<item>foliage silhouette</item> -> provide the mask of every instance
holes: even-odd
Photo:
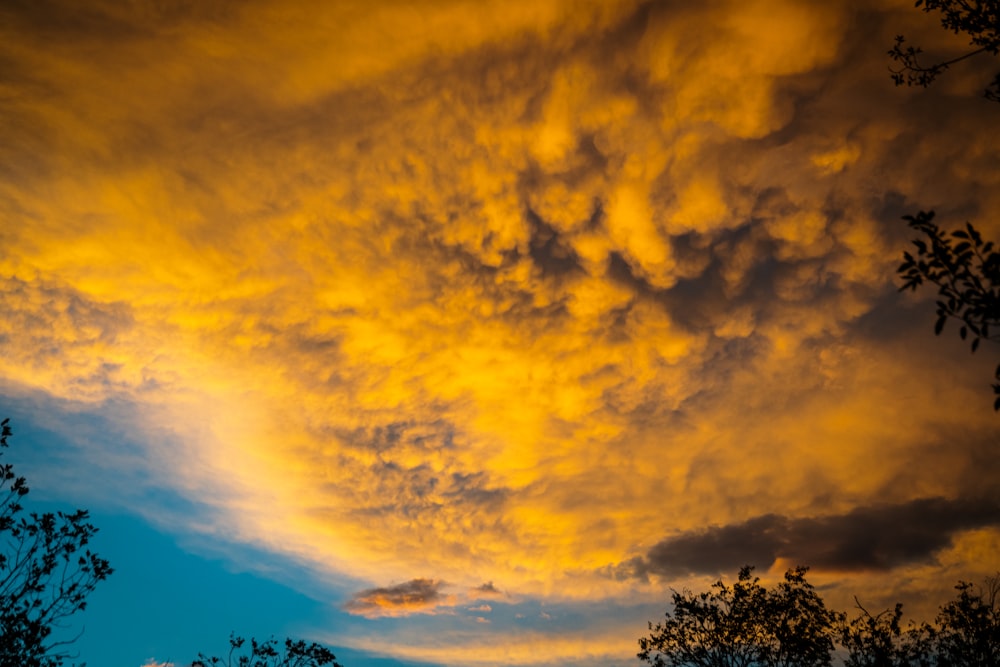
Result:
[[[942,26],[958,35],[963,33],[969,37],[972,50],[954,58],[940,61],[927,66],[920,64],[921,47],[908,45],[903,35],[897,35],[893,46],[887,54],[898,64],[897,68],[890,66],[891,77],[896,85],[918,86],[927,87],[932,83],[952,65],[982,53],[987,53],[996,56],[1000,53],[1000,3],[995,0],[916,0],[915,7],[922,7],[924,12],[940,11]],[[984,96],[991,101],[1000,102],[1000,71],[984,91]]]
[[[650,636],[641,638],[639,658],[657,667],[748,667],[752,665],[783,667],[830,666],[840,615],[826,609],[822,600],[805,578],[807,568],[800,567],[787,571],[782,583],[770,590],[761,586],[757,577],[752,576],[752,566],[740,569],[737,582],[730,587],[719,581],[712,586],[713,590],[697,594],[676,591],[672,593],[673,611],[667,612],[665,620],[655,625],[649,624]]]
[[[844,667],[995,667],[1000,664],[1000,612],[998,596],[1000,592],[1000,576],[987,578],[985,587],[974,590],[972,584],[960,581],[956,586],[957,597],[940,608],[934,624],[924,623],[919,626],[911,622],[905,631],[901,628],[902,604],[896,604],[894,608],[873,616],[858,603],[861,614],[842,628],[842,643],[848,654]]]
[[[942,607],[936,621],[937,627],[930,630],[938,665],[961,665],[971,667],[995,667],[1000,664],[1000,575],[986,579],[985,587],[975,592],[971,583],[961,581],[956,587],[958,593],[957,598]]]
[[[946,233],[933,222],[934,212],[921,211],[915,216],[904,216],[910,227],[924,235],[927,241],[917,239],[912,242],[917,250],[916,256],[904,251],[904,260],[896,272],[905,280],[900,290],[916,290],[925,280],[937,285],[939,298],[936,303],[937,320],[934,329],[936,334],[940,335],[949,317],[962,321],[959,334],[963,340],[971,339],[971,352],[978,350],[981,339],[1000,343],[1000,254],[991,241],[984,242],[980,233],[968,222],[965,229]],[[999,383],[992,385],[996,397],[993,408],[1000,411],[1000,365],[994,373]]]
[[[905,631],[901,624],[903,605],[898,603],[891,609],[873,615],[855,598],[859,614],[849,622],[845,619],[841,626],[840,639],[842,646],[847,653],[844,663],[845,667],[894,667],[929,666],[933,648],[927,626],[917,626],[911,623]]]
[[[251,637],[248,647],[244,638],[231,635],[229,652],[226,658],[210,657],[200,654],[190,667],[342,667],[336,661],[335,656],[329,649],[319,644],[306,642],[299,640],[286,639],[281,647],[274,638],[259,642]]]
[[[77,510],[73,513],[31,513],[25,516],[21,500],[30,492],[25,479],[16,475],[11,464],[0,464],[0,667],[59,667],[72,657],[66,649],[75,639],[56,640],[51,637],[55,628],[64,628],[69,616],[86,608],[86,599],[96,586],[114,572],[108,562],[85,548],[98,530],[88,520],[87,510]],[[7,418],[0,422],[0,447],[7,448],[12,432]]]
[[[718,581],[708,593],[673,592],[673,609],[662,623],[648,625],[652,635],[639,639],[639,658],[657,667],[799,667],[831,664],[835,640],[846,667],[995,667],[1000,664],[1000,574],[986,579],[985,585],[977,589],[967,582],[958,582],[956,598],[941,606],[934,623],[902,625],[902,604],[873,615],[855,598],[859,614],[849,621],[847,615],[827,610],[821,598],[805,580],[806,567],[787,571],[784,582],[771,591],[761,586],[749,567],[744,567],[732,588]]]

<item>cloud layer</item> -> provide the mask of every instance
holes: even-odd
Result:
[[[958,224],[970,218],[995,238],[1000,169],[991,108],[976,98],[984,70],[971,63],[928,91],[894,90],[886,77],[884,51],[899,31],[940,52],[962,47],[907,3],[805,2],[485,2],[385,3],[205,2],[168,9],[154,3],[50,2],[0,8],[0,57],[8,64],[0,112],[8,136],[0,151],[0,242],[0,376],[9,395],[51,395],[83,412],[114,413],[147,445],[137,466],[210,511],[187,528],[290,554],[329,576],[365,582],[346,608],[368,616],[397,616],[451,605],[444,584],[465,592],[486,582],[523,600],[659,599],[674,577],[804,557],[847,589],[864,568],[928,567],[943,578],[996,570],[976,554],[996,540],[996,419],[989,409],[989,352],[970,358],[957,341],[933,339],[928,304],[896,293],[892,275],[907,236],[898,216],[923,206]],[[417,659],[438,654],[401,636],[393,651]],[[611,576],[622,563],[638,564],[650,581]],[[191,522],[147,503],[135,509],[159,520]],[[510,653],[510,663],[545,659],[533,648]],[[451,662],[477,642],[467,637],[447,650]]]

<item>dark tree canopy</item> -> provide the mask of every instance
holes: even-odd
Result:
[[[897,67],[889,67],[895,85],[920,86],[926,87],[932,83],[953,64],[984,53],[996,56],[1000,53],[1000,3],[995,0],[916,0],[915,5],[927,12],[940,12],[942,26],[953,33],[967,35],[971,50],[958,56],[928,64],[920,63],[922,49],[918,46],[908,45],[904,36],[897,35],[893,48],[888,52]],[[984,90],[984,96],[995,102],[1000,102],[1000,71]]]
[[[764,588],[752,574],[752,567],[744,567],[739,572],[738,581],[729,587],[720,580],[707,592],[696,594],[675,591],[672,595],[673,608],[659,624],[649,624],[650,636],[641,638],[639,658],[657,667],[749,667],[754,666],[797,667],[830,666],[839,615],[827,610],[822,600],[805,578],[807,568],[799,567],[786,572],[784,580],[773,589]]]
[[[230,649],[225,658],[211,657],[202,654],[192,663],[193,667],[342,667],[336,661],[335,656],[329,649],[319,644],[306,642],[299,640],[286,639],[282,646],[273,638],[260,642],[252,637],[248,645],[244,638],[233,635],[229,639]]]
[[[956,598],[941,607],[934,623],[917,624],[910,622],[906,628],[901,627],[902,605],[897,603],[894,608],[873,616],[858,603],[859,615],[842,627],[842,643],[848,654],[844,667],[994,667],[1000,664],[1000,612],[998,594],[1000,590],[1000,576],[988,578],[984,587],[977,589],[969,582],[960,582],[955,587],[958,592]]]
[[[960,582],[956,587],[958,594],[956,598],[942,607],[936,619],[936,626],[927,630],[935,651],[938,665],[966,665],[970,667],[984,667],[1000,665],[1000,576],[988,578],[984,587],[977,589],[969,582]]]
[[[69,642],[53,639],[53,629],[66,629],[70,615],[85,609],[87,596],[113,571],[108,562],[85,548],[98,529],[88,522],[88,514],[84,509],[70,513],[25,514],[21,503],[29,491],[25,478],[16,475],[11,464],[0,465],[0,665],[26,667],[58,667],[71,657],[66,650]],[[8,419],[0,421],[0,447],[7,448],[11,432]]]
[[[904,607],[898,603],[891,609],[872,615],[856,598],[858,613],[854,619],[841,623],[840,643],[847,654],[844,663],[845,667],[894,667],[929,666],[933,650],[926,626],[917,626],[911,623],[905,630],[901,622]]]
[[[787,571],[784,581],[771,590],[762,587],[749,566],[743,568],[732,588],[719,581],[706,593],[673,592],[673,610],[666,613],[666,620],[650,626],[651,636],[639,638],[639,658],[657,667],[805,667],[831,664],[835,648],[846,667],[997,667],[1000,663],[1000,574],[987,579],[983,588],[959,581],[956,598],[941,606],[933,623],[902,623],[902,604],[873,615],[856,599],[858,612],[853,618],[827,609],[815,589],[805,581],[806,567]]]
[[[950,317],[960,321],[959,335],[964,340],[970,340],[971,351],[975,352],[983,339],[1000,343],[1000,253],[993,242],[983,240],[979,232],[969,223],[964,230],[945,232],[933,222],[934,212],[921,212],[914,216],[904,216],[910,227],[922,234],[924,238],[912,241],[917,251],[916,256],[904,251],[904,261],[896,270],[905,282],[900,290],[915,290],[926,281],[937,285],[939,298],[936,302],[937,319],[934,332],[939,335]],[[993,385],[995,396],[994,408],[1000,411],[1000,365],[994,373],[998,383]]]

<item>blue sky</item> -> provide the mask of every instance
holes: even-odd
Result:
[[[546,0],[267,0],[182,3],[50,0],[0,4],[0,125],[0,413],[14,419],[12,458],[47,507],[90,507],[116,574],[94,594],[79,652],[94,667],[138,667],[148,659],[184,667],[194,650],[222,651],[229,633],[291,635],[330,644],[348,667],[376,658],[450,666],[632,665],[638,638],[677,588],[702,589],[750,562],[767,583],[802,563],[835,609],[850,609],[857,593],[875,609],[902,599],[916,618],[931,615],[959,579],[978,581],[1000,569],[997,427],[990,388],[998,347],[987,343],[973,356],[952,325],[933,336],[933,291],[899,293],[896,269],[912,238],[901,216],[932,208],[946,229],[974,222],[988,238],[1000,238],[1000,142],[994,131],[997,106],[981,96],[997,65],[990,57],[965,59],[927,90],[893,87],[886,52],[900,32],[934,58],[959,55],[968,46],[907,0],[720,0],[713,2]]]
[[[407,619],[361,619],[340,609],[362,583],[317,575],[301,563],[239,543],[213,540],[180,528],[169,529],[132,512],[127,487],[135,480],[117,478],[76,443],[38,424],[35,415],[50,423],[59,409],[55,404],[33,405],[16,400],[8,404],[14,432],[5,456],[28,481],[31,489],[25,511],[54,512],[86,508],[100,532],[89,547],[111,562],[116,572],[89,597],[87,610],[74,616],[63,633],[68,637],[84,632],[73,644],[72,652],[89,665],[187,664],[199,653],[224,656],[230,633],[250,638],[306,638],[331,644],[341,664],[377,667],[401,667],[441,664],[394,659],[377,652],[341,648],[336,639],[397,631],[401,625],[416,625],[419,632],[450,632],[453,628],[428,619],[418,625]],[[513,600],[509,598],[490,599],[488,609],[495,623],[516,634],[532,634],[539,624],[549,625],[548,632],[556,635],[566,628],[589,623],[608,613],[606,605],[546,604],[538,600]],[[97,415],[76,415],[63,404],[60,423],[80,436],[114,439],[114,427]],[[196,518],[198,506],[167,493],[153,491],[155,506],[171,517]],[[658,614],[658,605],[624,606],[619,612],[641,619]],[[488,614],[481,603],[457,610],[469,620]],[[106,444],[115,450],[128,449],[135,444],[122,441]]]
[[[14,411],[14,432],[7,458],[33,487],[26,509],[30,511],[63,511],[87,507],[100,533],[90,548],[111,561],[116,572],[89,598],[89,609],[76,620],[70,632],[75,634],[82,625],[87,629],[73,649],[91,665],[129,665],[149,657],[184,664],[202,651],[222,653],[230,632],[244,632],[248,635],[279,636],[319,612],[325,606],[315,599],[246,571],[240,572],[231,561],[180,547],[177,536],[157,529],[113,502],[113,496],[95,506],[78,492],[59,492],[66,487],[45,474],[55,457],[70,455],[61,468],[88,485],[115,483],[98,469],[61,437],[36,427],[25,414]],[[123,627],[123,619],[142,620]],[[274,627],[268,627],[268,618],[273,619]]]

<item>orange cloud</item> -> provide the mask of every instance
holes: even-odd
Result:
[[[982,131],[988,110],[949,101],[947,116],[890,87],[872,44],[890,43],[900,7],[785,1],[697,5],[564,2],[398,4],[269,2],[164,15],[100,3],[74,31],[30,8],[5,8],[0,51],[13,66],[1,114],[12,139],[1,147],[0,209],[12,223],[0,229],[0,378],[10,394],[43,394],[95,413],[125,404],[146,448],[136,464],[212,511],[189,529],[279,551],[333,576],[410,583],[366,590],[347,605],[370,617],[439,612],[452,603],[431,572],[474,597],[504,594],[560,600],[629,600],[642,585],[607,574],[672,537],[778,515],[791,524],[871,506],[993,493],[995,428],[982,361],[928,334],[920,301],[895,296],[893,269],[905,239],[895,220],[916,201],[991,225],[1000,190],[1000,144]],[[981,525],[928,552],[920,576],[980,567],[991,528]],[[574,641],[547,645],[533,639],[500,662],[570,655]],[[423,647],[411,655],[464,661],[466,648]],[[183,524],[154,506],[134,510]]]

